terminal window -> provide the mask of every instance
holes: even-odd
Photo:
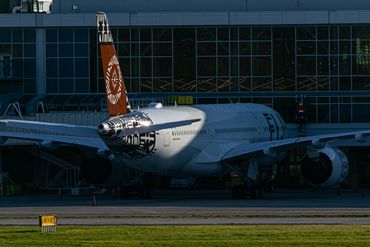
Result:
[[[12,56],[9,54],[0,54],[0,79],[7,79],[12,78],[12,64],[11,66],[12,60]]]

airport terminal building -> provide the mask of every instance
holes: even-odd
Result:
[[[41,101],[46,111],[100,111],[104,108],[103,77],[97,43],[95,11],[103,11],[107,13],[124,75],[126,87],[133,105],[142,105],[154,100],[173,105],[176,98],[178,103],[193,104],[253,102],[269,105],[279,112],[289,125],[290,135],[319,134],[327,131],[350,130],[370,127],[370,0],[340,0],[232,0],[187,0],[138,0],[114,1],[53,0],[48,11],[43,10],[36,13],[11,13],[15,2],[10,0],[8,5],[4,4],[0,18],[0,90],[1,112],[5,111],[8,104],[17,100],[23,115],[34,115]],[[351,168],[350,186],[369,186],[370,164],[369,147],[352,147],[347,153],[356,165]],[[304,116],[297,116],[297,102],[304,102]],[[294,173],[294,167],[285,168]],[[296,160],[292,155],[290,161]]]

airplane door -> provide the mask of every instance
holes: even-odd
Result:
[[[263,114],[263,115],[267,122],[270,134],[270,140],[277,140],[279,137],[279,127],[273,115],[272,114],[264,113]]]
[[[285,124],[281,118],[281,117],[274,115],[274,120],[275,118],[278,124],[278,128],[279,138],[280,140],[285,138]]]
[[[164,134],[164,139],[163,146],[165,147],[169,147],[170,145],[170,140],[171,136],[170,138],[170,132],[169,131]]]

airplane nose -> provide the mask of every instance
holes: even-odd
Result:
[[[106,134],[109,132],[109,128],[110,129],[108,124],[106,123],[101,123],[98,128],[99,133],[102,134]]]

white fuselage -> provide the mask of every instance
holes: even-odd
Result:
[[[185,126],[157,131],[155,133],[155,146],[149,154],[139,158],[130,158],[118,152],[114,153],[116,157],[126,165],[132,168],[147,172],[177,176],[198,176],[222,174],[228,171],[227,167],[218,161],[231,149],[243,143],[253,143],[281,139],[285,138],[286,127],[284,122],[280,115],[272,109],[266,106],[257,104],[218,104],[216,105],[205,105],[183,106],[163,107],[157,108],[153,107],[141,109],[140,112],[144,113],[154,124],[158,124],[175,121],[179,121],[194,118],[198,118],[202,120]]]

